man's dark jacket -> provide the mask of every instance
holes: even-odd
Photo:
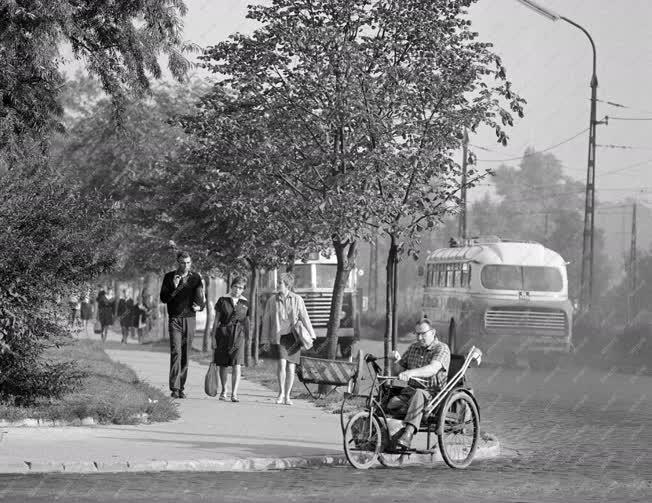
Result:
[[[174,277],[178,271],[170,271],[164,276],[161,288],[160,299],[162,302],[167,304],[168,314],[170,318],[181,317],[195,317],[195,311],[192,309],[193,303],[203,309],[205,304],[204,297],[202,279],[200,274],[192,271],[189,272],[185,280],[180,282],[177,288],[174,287]]]

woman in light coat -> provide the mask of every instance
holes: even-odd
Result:
[[[277,360],[277,376],[279,388],[279,392],[276,403],[289,405],[293,404],[290,396],[293,385],[296,365],[300,362],[301,346],[291,331],[297,322],[301,322],[312,338],[316,338],[302,297],[291,291],[295,278],[292,273],[282,273],[279,278],[277,287],[278,291],[269,298],[265,306],[263,317],[261,338],[263,351],[267,351],[271,348],[271,356]]]

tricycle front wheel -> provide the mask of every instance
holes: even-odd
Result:
[[[343,441],[345,454],[347,459],[355,468],[362,469],[366,469],[372,466],[378,457],[382,444],[382,433],[377,419],[367,411],[363,411],[354,415],[348,422],[345,428]]]

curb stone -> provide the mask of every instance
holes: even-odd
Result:
[[[91,426],[97,424],[93,417],[87,417],[80,419],[76,419],[72,421],[62,420],[41,419],[33,418],[27,418],[15,421],[0,420],[0,427],[25,427],[23,428],[32,427],[56,427],[79,426]]]
[[[90,416],[83,418],[69,421],[67,420],[55,420],[47,419],[27,418],[15,421],[0,420],[0,427],[19,427],[23,428],[34,427],[67,427],[92,426],[101,424],[92,417]],[[132,419],[136,419],[138,424],[147,424],[149,420],[149,415],[146,413],[141,413],[132,417]]]
[[[169,460],[158,460],[131,462],[127,461],[106,463],[89,461],[38,463],[29,462],[0,465],[0,473],[109,473],[132,472],[163,472],[167,471],[182,472],[190,471],[197,472],[217,472],[224,471],[251,472],[322,466],[334,466],[349,465],[344,454],[339,455],[303,456],[280,458],[247,458],[225,459]],[[474,459],[479,460],[493,459],[500,455],[500,443],[494,438],[487,445],[479,446]],[[413,465],[437,463],[442,463],[440,454],[437,450],[436,456],[414,454],[404,461],[402,465]]]

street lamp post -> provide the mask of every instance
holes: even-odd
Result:
[[[580,306],[583,311],[588,311],[591,307],[593,288],[594,242],[595,186],[595,159],[596,137],[596,127],[600,122],[596,121],[596,109],[598,81],[596,71],[596,50],[594,42],[587,30],[577,23],[565,17],[555,13],[531,0],[516,0],[520,3],[549,19],[553,21],[562,20],[581,30],[588,37],[592,50],[592,75],[590,83],[591,91],[589,137],[585,206],[582,257],[581,281],[580,288]]]

